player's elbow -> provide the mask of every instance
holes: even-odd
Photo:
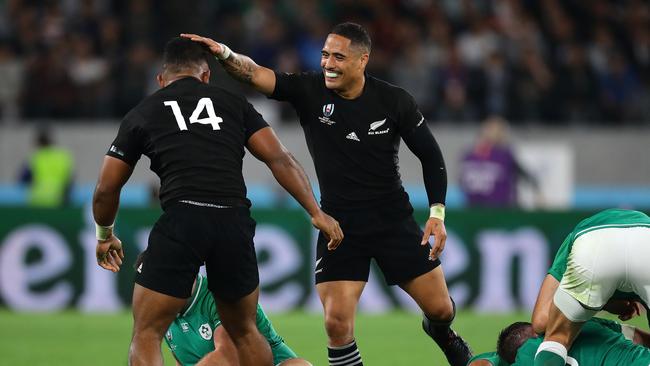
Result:
[[[536,312],[538,313],[533,313],[533,315],[531,321],[533,329],[535,333],[540,334],[545,333],[548,319],[548,314],[543,314],[540,312]]]

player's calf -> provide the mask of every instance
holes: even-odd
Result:
[[[423,329],[436,343],[444,353],[450,365],[455,366],[466,366],[472,355],[471,350],[466,342],[456,332],[451,329],[451,324],[455,316],[456,311],[455,304],[452,299],[452,306],[453,312],[450,320],[444,321],[431,319],[424,313],[422,325]]]

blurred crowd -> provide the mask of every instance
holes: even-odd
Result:
[[[365,24],[374,42],[368,72],[403,87],[415,97],[423,113],[432,121],[477,123],[488,115],[501,115],[514,123],[579,124],[583,123],[616,125],[648,123],[650,119],[650,2],[642,0],[322,0],[184,0],[180,1],[128,0],[0,0],[0,114],[4,120],[39,119],[115,119],[121,116],[157,87],[155,78],[163,45],[169,38],[182,32],[194,32],[208,35],[251,57],[260,64],[283,71],[318,70],[322,43],[330,28],[338,22],[353,21]]]

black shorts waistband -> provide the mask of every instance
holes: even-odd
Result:
[[[187,204],[195,206],[205,207],[221,209],[226,209],[235,207],[236,206],[228,205],[217,204],[213,203],[201,202],[190,200],[180,200],[179,203]]]

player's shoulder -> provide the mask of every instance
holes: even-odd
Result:
[[[395,98],[399,98],[400,100],[407,99],[412,99],[412,97],[408,91],[401,87],[391,83],[385,80],[366,74],[366,77],[370,87],[381,93],[389,96]]]
[[[402,88],[389,82],[370,75],[366,74],[366,78],[369,88],[374,91],[374,93],[379,100],[379,102],[383,105],[400,110],[408,109],[415,105],[414,99],[409,92]]]

